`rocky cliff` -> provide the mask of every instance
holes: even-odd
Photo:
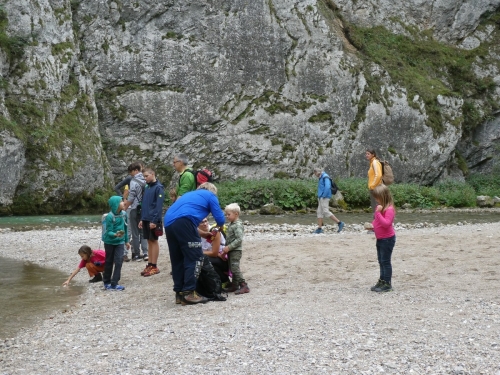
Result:
[[[322,165],[335,176],[366,176],[366,162],[362,156],[366,147],[372,147],[393,164],[397,180],[430,184],[443,177],[461,178],[470,170],[490,172],[498,155],[500,78],[500,0],[370,0],[213,0],[117,1],[11,0],[4,3],[0,13],[0,65],[2,77],[0,88],[0,162],[8,181],[0,186],[0,205],[5,212],[24,212],[34,207],[40,212],[70,210],[85,204],[125,172],[127,164],[138,158],[155,167],[162,181],[167,185],[173,174],[171,163],[174,153],[185,152],[197,163],[214,169],[221,179],[238,176],[264,178],[276,176],[307,177],[314,165]]]

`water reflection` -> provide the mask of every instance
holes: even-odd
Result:
[[[58,310],[62,310],[77,302],[78,297],[83,291],[83,287],[73,286],[69,288],[61,287],[62,282],[68,275],[56,270],[41,267],[31,263],[0,257],[0,307],[0,339],[14,336],[21,328],[34,324],[36,320]]]

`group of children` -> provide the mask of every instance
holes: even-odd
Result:
[[[123,203],[120,196],[112,196],[108,202],[112,211],[106,216],[106,230],[103,236],[105,251],[92,249],[84,244],[78,251],[82,261],[62,285],[67,286],[71,280],[82,268],[86,268],[92,278],[88,282],[98,282],[103,281],[105,289],[121,291],[125,288],[117,283],[120,279],[124,247],[129,247],[126,215],[123,210]],[[392,268],[391,259],[396,240],[395,232],[393,226],[395,215],[395,210],[392,196],[388,187],[382,184],[372,190],[372,194],[377,203],[372,224],[376,239],[377,258],[379,265],[380,276],[377,282],[370,290],[377,292],[387,292],[392,290]],[[243,223],[239,218],[240,210],[238,204],[231,204],[225,208],[226,219],[230,222],[227,232],[226,245],[223,249],[224,253],[229,253],[229,264],[233,279],[225,290],[228,292],[249,293],[249,288],[239,268],[242,253]]]

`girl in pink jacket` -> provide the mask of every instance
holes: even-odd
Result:
[[[391,279],[392,273],[391,257],[396,240],[395,232],[393,226],[395,215],[395,211],[393,198],[388,187],[382,184],[374,188],[372,192],[377,204],[374,215],[374,219],[372,223],[376,238],[377,255],[380,271],[380,277],[377,283],[370,290],[377,292],[387,292],[392,291]]]

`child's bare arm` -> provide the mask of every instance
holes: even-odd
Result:
[[[71,274],[67,280],[61,285],[66,286],[67,286],[72,279],[80,270],[80,269],[78,266]]]

